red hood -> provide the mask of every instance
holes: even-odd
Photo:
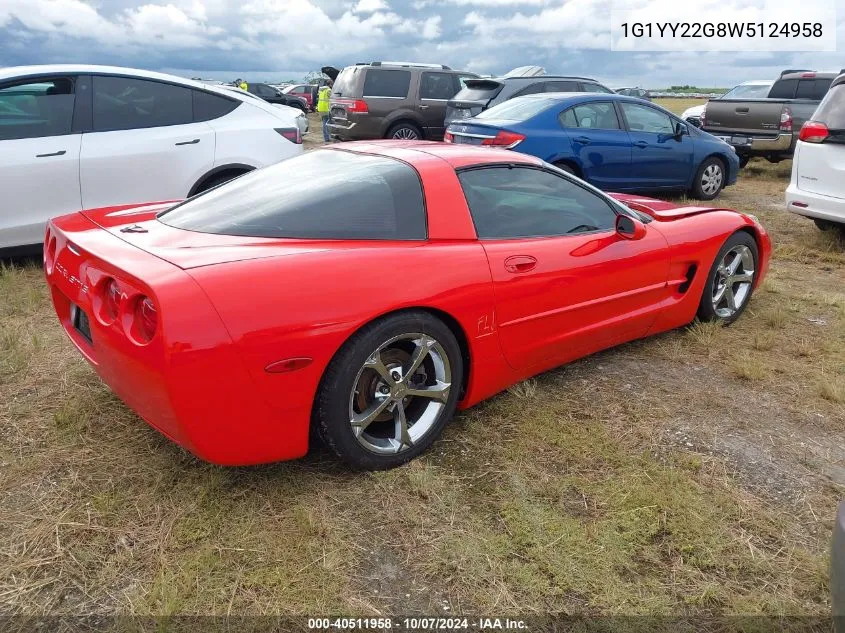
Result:
[[[646,214],[659,221],[670,221],[703,213],[715,211],[733,211],[732,209],[700,206],[679,206],[674,203],[641,196],[617,193],[610,193],[609,195],[632,209]]]
[[[229,262],[278,256],[325,249],[327,245],[311,240],[280,239],[236,236],[196,232],[171,227],[155,219],[157,214],[180,201],[169,201],[136,205],[117,206],[81,211],[82,215],[120,239],[142,250],[184,269]]]

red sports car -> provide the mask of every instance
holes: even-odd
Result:
[[[766,270],[772,245],[755,217],[723,208],[683,207],[647,198],[606,194],[533,157],[498,149],[422,142],[382,141],[321,149],[247,175],[185,201],[83,211],[52,220],[45,236],[45,271],[57,314],[69,337],[111,388],[151,425],[199,457],[218,464],[242,465],[296,458],[306,453],[312,428],[346,463],[363,470],[395,467],[426,450],[454,414],[534,374],[614,345],[688,324],[697,317],[731,322],[743,312]]]

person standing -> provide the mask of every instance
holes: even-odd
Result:
[[[248,83],[244,80],[238,80],[238,87],[244,91],[248,91]]]
[[[318,94],[317,112],[321,115],[324,141],[329,143],[330,139],[328,127],[330,105],[329,101],[333,84],[333,80],[329,79],[326,84],[319,89]]]

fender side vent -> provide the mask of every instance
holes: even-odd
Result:
[[[697,269],[697,265],[692,264],[687,271],[685,277],[685,281],[678,286],[678,291],[681,293],[685,293],[690,286],[695,276]]]

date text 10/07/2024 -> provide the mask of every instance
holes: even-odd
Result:
[[[365,630],[382,631],[386,630],[409,631],[436,631],[467,630],[490,631],[500,630],[527,631],[529,627],[524,620],[507,618],[485,617],[474,618],[456,617],[406,617],[404,618],[308,618],[307,625],[309,629],[321,631],[338,630]]]

